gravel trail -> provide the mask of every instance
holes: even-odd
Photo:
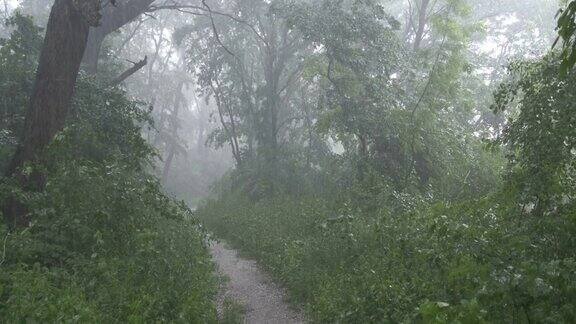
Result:
[[[222,242],[210,242],[210,249],[214,262],[217,264],[219,272],[230,279],[226,282],[218,301],[219,307],[222,307],[225,299],[230,298],[245,308],[245,323],[277,323],[281,324],[296,323],[305,323],[303,314],[292,309],[288,305],[285,301],[285,291],[272,281],[270,277],[260,270],[256,262],[239,257],[237,252],[228,248]]]

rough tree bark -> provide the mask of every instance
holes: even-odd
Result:
[[[90,25],[97,25],[99,20],[99,0],[56,0],[52,8],[41,53],[34,87],[25,121],[23,137],[7,170],[7,176],[15,176],[21,186],[26,190],[42,190],[44,186],[44,177],[39,171],[28,174],[23,173],[21,169],[28,162],[41,162],[41,154],[57,133],[63,129],[73,94],[79,69],[86,45]],[[16,199],[12,198],[3,205],[3,211],[10,228],[28,226],[29,222],[25,209]]]

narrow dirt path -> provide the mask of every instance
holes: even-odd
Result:
[[[230,298],[245,308],[245,323],[305,323],[303,314],[291,309],[285,301],[285,291],[272,281],[269,276],[262,272],[255,261],[244,259],[238,256],[237,252],[228,248],[222,242],[210,242],[210,249],[213,259],[217,265],[220,273],[228,277],[229,280],[223,290],[219,299],[219,304],[222,305],[225,299]]]

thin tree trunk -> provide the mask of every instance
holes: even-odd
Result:
[[[416,32],[414,43],[414,50],[418,50],[420,47],[423,40],[424,35],[428,17],[427,17],[430,0],[421,0],[421,3],[418,9],[418,28]]]
[[[241,165],[242,159],[240,154],[239,147],[236,146],[238,142],[236,138],[237,134],[233,133],[227,125],[224,118],[224,114],[223,110],[224,108],[224,104],[221,97],[219,93],[219,87],[220,86],[216,87],[211,83],[212,92],[213,91],[216,102],[217,109],[221,124],[229,140],[233,156],[236,161],[237,168]]]
[[[39,62],[34,89],[30,100],[30,104],[26,117],[23,138],[7,170],[7,176],[15,176],[23,187],[27,190],[42,190],[44,186],[44,175],[37,171],[28,176],[21,172],[21,168],[28,162],[35,163],[42,162],[41,154],[57,133],[63,129],[73,94],[79,69],[86,45],[89,29],[89,24],[97,24],[99,5],[99,1],[95,0],[74,1],[70,0],[56,0],[52,8],[46,31],[44,42]],[[10,227],[28,226],[29,220],[23,207],[13,198],[2,209]]]
[[[164,165],[162,174],[161,183],[164,185],[166,185],[170,171],[174,157],[175,157],[176,145],[172,144],[174,145],[171,145]]]
[[[236,123],[234,119],[234,116],[230,107],[230,105],[227,105],[227,110],[228,112],[231,125],[232,139],[233,139],[236,150],[237,158],[236,156],[237,163],[237,167],[240,167],[242,163],[242,159],[241,154],[238,138],[237,128]]]
[[[161,179],[162,184],[166,184],[173,160],[176,154],[177,143],[179,124],[178,118],[179,116],[181,105],[183,105],[185,99],[182,94],[184,87],[185,82],[181,81],[176,90],[174,97],[174,104],[170,122],[171,130],[171,139],[170,143],[167,143],[168,150],[168,154],[164,165],[162,174]]]

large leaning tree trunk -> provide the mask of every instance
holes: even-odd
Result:
[[[100,0],[56,0],[52,8],[41,53],[34,87],[25,121],[23,137],[7,170],[7,176],[14,176],[25,190],[39,191],[43,189],[45,180],[43,175],[37,171],[26,175],[21,169],[27,163],[41,163],[43,151],[53,139],[57,133],[63,129],[73,94],[80,66],[85,49],[90,26],[96,26],[100,18],[99,10],[100,6]],[[28,226],[29,222],[25,208],[13,197],[4,202],[3,213],[10,228]]]
[[[108,35],[118,30],[122,27],[131,22],[149,9],[154,0],[123,0],[121,1],[116,1],[114,6],[110,4],[103,9],[102,14],[101,24],[90,29],[88,41],[83,61],[84,61],[86,72],[90,74],[96,74],[98,67],[98,62],[103,42]]]

